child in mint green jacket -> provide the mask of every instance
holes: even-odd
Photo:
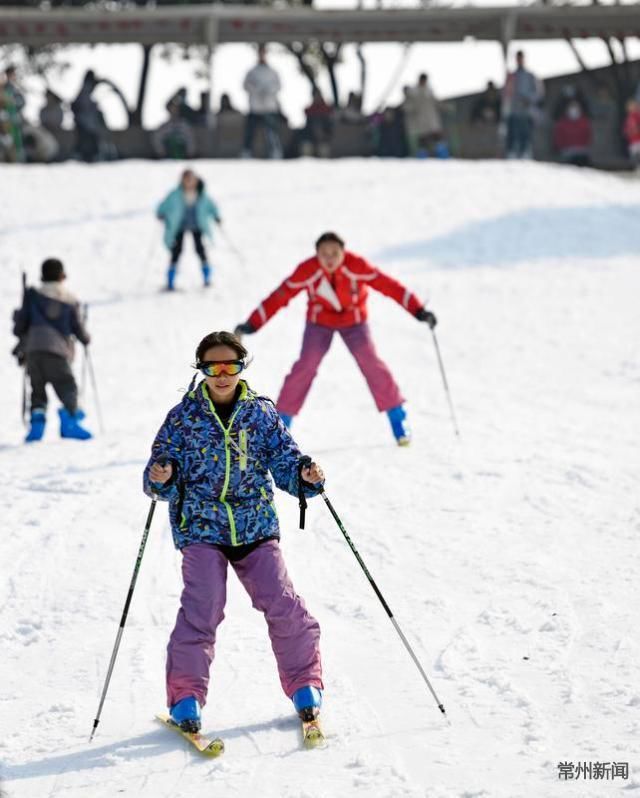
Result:
[[[175,287],[175,279],[179,257],[182,251],[183,241],[185,233],[190,232],[193,237],[195,248],[201,262],[202,273],[205,287],[210,284],[212,268],[208,261],[202,238],[206,236],[212,239],[211,219],[221,225],[221,219],[218,207],[205,191],[205,183],[191,169],[184,171],[179,186],[170,192],[157,209],[157,217],[165,222],[164,241],[171,254],[167,277],[167,290],[172,291]]]

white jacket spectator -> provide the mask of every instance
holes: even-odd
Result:
[[[421,74],[419,80],[418,85],[407,90],[405,102],[405,112],[409,136],[419,138],[425,136],[431,136],[442,133],[442,123],[437,100],[430,86],[426,74]]]
[[[281,88],[281,83],[277,72],[266,63],[264,50],[262,47],[259,51],[259,61],[246,75],[243,85],[248,94],[250,112],[254,114],[271,114],[280,112],[277,96]]]

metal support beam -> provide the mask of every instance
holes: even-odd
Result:
[[[434,7],[403,9],[385,9],[317,10],[305,7],[287,8],[269,8],[225,5],[169,6],[146,8],[105,9],[68,7],[48,10],[33,8],[0,8],[0,44],[21,44],[36,47],[56,43],[138,43],[142,44],[173,43],[210,45],[217,43],[276,42],[287,45],[314,41],[339,43],[380,42],[461,42],[468,37],[481,41],[499,41],[505,51],[510,40],[546,40],[559,39],[640,37],[640,2],[622,5],[542,5],[499,7]]]

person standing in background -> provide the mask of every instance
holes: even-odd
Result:
[[[249,111],[245,128],[243,157],[252,157],[253,142],[257,127],[264,127],[267,139],[268,157],[277,159],[282,157],[282,146],[277,128],[280,110],[278,100],[278,94],[281,88],[281,82],[277,72],[266,62],[266,48],[263,44],[258,47],[258,63],[247,73],[242,87],[247,91],[249,100]]]
[[[6,68],[3,81],[0,85],[0,92],[2,96],[0,104],[5,122],[5,126],[9,135],[12,146],[7,147],[14,156],[8,159],[17,162],[25,162],[23,135],[23,119],[22,112],[25,105],[25,99],[16,82],[16,68],[11,65]]]
[[[449,156],[449,149],[444,139],[442,121],[438,102],[429,83],[427,73],[421,73],[417,85],[406,89],[404,107],[409,147],[409,152],[412,157],[427,157],[432,154],[440,158],[445,158]]]
[[[105,134],[106,128],[103,115],[92,95],[99,82],[92,70],[88,70],[84,77],[80,91],[71,105],[77,134],[76,149],[79,158],[89,163],[99,160],[101,155],[101,141]]]
[[[64,112],[61,98],[51,90],[47,88],[45,96],[45,103],[39,113],[40,124],[48,131],[54,133],[59,132],[62,128],[64,116]]]
[[[592,126],[590,120],[577,101],[572,101],[567,106],[562,116],[554,123],[553,134],[554,147],[563,163],[584,167],[591,165],[590,150],[592,138]]]
[[[626,107],[627,113],[623,125],[623,133],[628,145],[629,154],[633,165],[636,170],[640,170],[640,102],[632,98],[627,101]]]
[[[503,119],[506,123],[506,152],[507,158],[532,158],[532,142],[534,123],[538,103],[541,98],[541,92],[539,84],[535,76],[525,68],[525,57],[523,51],[518,51],[516,55],[516,70],[508,75],[503,91],[502,106]]]

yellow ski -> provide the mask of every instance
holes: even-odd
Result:
[[[304,747],[309,749],[326,747],[326,739],[321,727],[319,719],[318,718],[308,721],[302,719],[302,730]]]
[[[208,738],[199,732],[192,733],[183,731],[178,725],[173,722],[168,714],[164,713],[158,713],[155,718],[168,728],[176,732],[194,746],[202,755],[213,758],[221,756],[224,752],[224,742],[219,738]]]

